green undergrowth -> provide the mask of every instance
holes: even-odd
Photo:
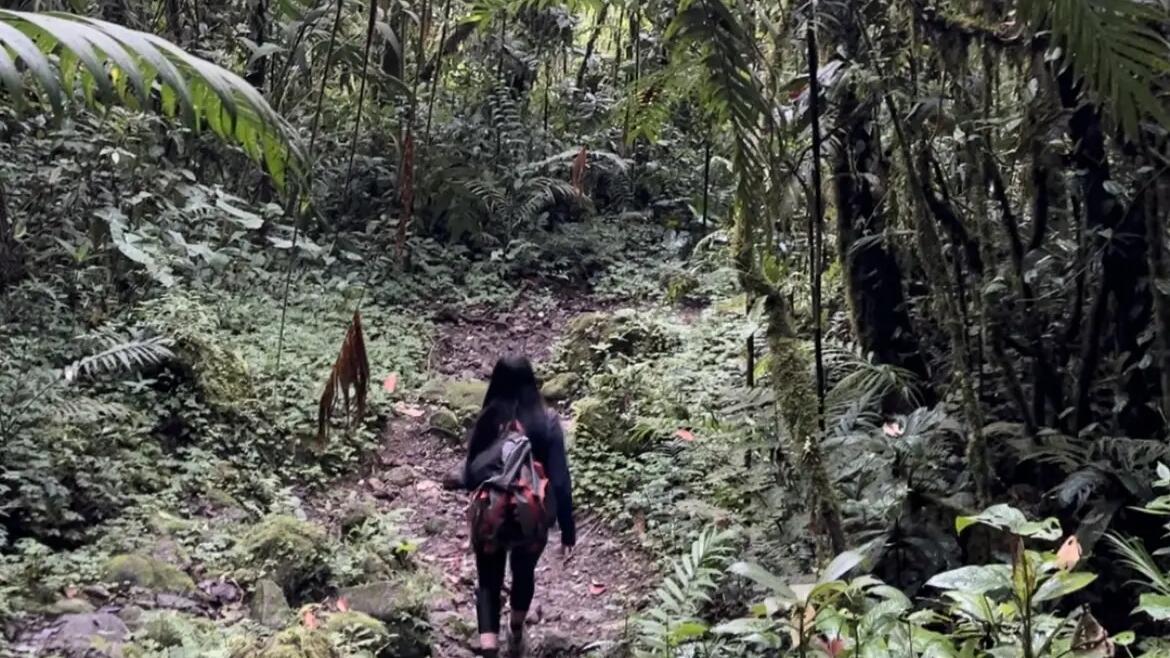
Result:
[[[576,501],[641,536],[648,547],[666,555],[687,544],[699,529],[710,524],[743,528],[759,524],[778,503],[765,440],[774,434],[774,428],[759,421],[768,414],[752,413],[769,409],[764,389],[747,387],[744,342],[753,325],[745,315],[743,297],[736,295],[725,270],[707,264],[717,260],[701,256],[687,269],[670,262],[653,273],[664,281],[683,272],[694,279],[688,293],[694,298],[673,298],[659,285],[655,304],[581,316],[569,325],[544,376],[548,379],[569,371],[581,375],[573,390],[571,456]],[[705,308],[686,311],[695,301],[705,304]]]

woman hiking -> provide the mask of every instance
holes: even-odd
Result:
[[[560,527],[562,557],[570,559],[576,540],[571,497],[571,483],[563,433],[557,414],[546,407],[530,362],[524,357],[502,357],[495,365],[481,411],[471,432],[461,486],[473,492],[469,509],[470,534],[478,571],[476,603],[481,655],[490,658],[500,655],[501,594],[507,561],[511,562],[510,619],[507,652],[508,658],[519,658],[524,652],[524,626],[535,589],[535,569],[545,547],[553,517]]]

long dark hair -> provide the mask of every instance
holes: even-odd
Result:
[[[535,373],[529,360],[522,356],[509,355],[499,359],[495,365],[483,403],[481,412],[472,430],[468,448],[469,457],[473,457],[489,446],[498,438],[503,427],[514,421],[518,421],[522,425],[530,439],[536,444],[544,439],[547,428],[546,408]]]

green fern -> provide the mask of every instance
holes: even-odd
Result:
[[[1167,24],[1170,14],[1153,3],[1143,3],[1132,0],[1020,0],[1020,12],[1037,29],[1050,29],[1074,70],[1097,96],[1107,101],[1118,124],[1128,136],[1137,137],[1142,117],[1152,117],[1164,127],[1170,127],[1170,114],[1159,94],[1165,90],[1166,75],[1170,72],[1170,48],[1155,26]]]
[[[184,124],[196,130],[207,127],[221,137],[239,144],[254,160],[265,164],[276,185],[283,188],[289,167],[299,173],[301,157],[294,131],[250,84],[226,69],[191,55],[162,38],[92,18],[62,13],[20,12],[0,8],[0,79],[6,101],[19,110],[27,109],[30,96],[46,102],[59,118],[72,110],[78,95],[90,107],[103,108],[121,104],[136,110],[155,108],[168,117],[180,116]]]
[[[674,649],[705,634],[708,626],[697,618],[701,605],[707,602],[718,584],[719,578],[730,561],[734,548],[734,532],[706,528],[692,544],[689,551],[673,563],[672,575],[667,576],[654,595],[655,604],[635,621],[638,634],[634,654],[640,658],[671,656]]]
[[[117,373],[126,372],[174,358],[174,354],[169,348],[173,343],[170,339],[162,337],[152,337],[147,339],[123,341],[109,338],[107,348],[95,354],[79,359],[65,368],[64,373],[67,382],[71,382],[81,377],[90,377],[103,373]]]
[[[761,147],[763,124],[769,106],[762,92],[763,85],[754,73],[752,57],[756,52],[755,40],[723,0],[682,0],[675,18],[667,30],[666,38],[675,45],[675,58],[697,64],[706,74],[700,85],[700,98],[709,113],[718,121],[730,121],[735,139],[738,164],[737,171],[746,176],[765,170],[768,164]],[[700,54],[696,61],[692,52],[696,47]]]

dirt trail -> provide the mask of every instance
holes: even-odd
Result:
[[[370,500],[383,509],[410,509],[403,531],[422,540],[417,557],[440,573],[451,598],[434,602],[431,618],[435,628],[435,655],[440,658],[462,658],[473,655],[470,642],[475,636],[474,592],[476,576],[474,558],[469,548],[465,517],[466,493],[443,491],[439,483],[445,474],[462,463],[462,447],[451,437],[428,429],[425,415],[415,419],[401,416],[390,421],[376,465],[359,484],[359,489],[334,493],[360,500]],[[559,555],[559,531],[554,529],[537,574],[537,593],[530,613],[529,656],[574,656],[600,649],[619,638],[627,628],[632,609],[652,584],[650,563],[633,542],[596,519],[583,518],[578,510],[578,544],[574,558],[565,565]],[[546,358],[556,337],[571,318],[596,307],[580,299],[538,309],[523,301],[513,312],[492,316],[470,313],[453,317],[441,325],[430,368],[452,376],[486,378],[497,355],[508,350],[520,350],[535,360]]]

